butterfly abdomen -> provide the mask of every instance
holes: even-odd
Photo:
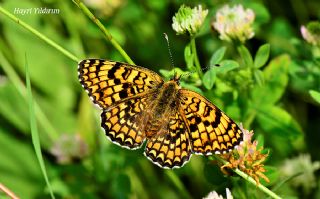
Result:
[[[148,121],[147,128],[146,126],[146,131],[150,138],[156,134],[160,134],[165,131],[168,125],[169,119],[175,112],[174,113],[176,103],[178,90],[179,88],[177,83],[173,81],[168,81],[170,82],[165,83],[160,87],[158,91],[154,97],[154,99],[149,111],[151,115],[153,115]]]

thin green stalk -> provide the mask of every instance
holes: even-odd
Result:
[[[88,8],[79,0],[73,0],[73,1],[88,17],[97,25],[104,35],[107,41],[109,41],[118,51],[128,63],[133,64],[135,64],[134,63],[128,55],[122,48],[118,42],[114,39],[110,33],[103,25],[98,18],[96,18]]]
[[[190,42],[191,46],[191,50],[193,55],[194,55],[194,60],[197,71],[201,79],[203,75],[203,73],[199,60],[197,53],[195,39],[196,38],[192,37]]]
[[[182,198],[189,199],[193,198],[189,195],[189,194],[188,190],[186,190],[180,179],[178,177],[174,172],[173,170],[166,170],[165,173],[176,187],[182,195]]]
[[[26,88],[25,86],[20,79],[18,75],[14,70],[7,60],[3,55],[1,51],[0,52],[0,64],[9,79],[10,80],[21,95],[22,97],[26,99],[27,98],[26,93]],[[39,105],[35,102],[34,102],[36,117],[40,124],[46,129],[48,138],[50,142],[52,142],[58,138],[59,136],[57,132],[46,116],[43,112]]]
[[[45,166],[42,154],[41,149],[39,138],[39,136],[36,119],[35,114],[34,103],[32,95],[30,79],[29,70],[27,61],[27,57],[26,59],[25,67],[26,73],[26,79],[27,91],[29,108],[30,122],[31,133],[32,141],[34,148],[38,161],[40,167],[43,175],[45,179],[47,185],[52,199],[56,198],[55,197],[53,193],[52,188],[47,175]]]
[[[131,182],[135,182],[133,183],[131,183],[132,189],[135,193],[139,193],[139,198],[141,199],[145,199],[150,198],[145,190],[143,183],[141,182],[141,178],[139,178],[138,174],[137,176],[137,172],[132,168],[134,167],[127,167],[126,169],[126,173],[130,179]]]
[[[0,6],[0,12],[2,13],[14,21],[18,24],[19,24],[26,29],[38,37],[43,40],[50,45],[55,48],[62,53],[68,57],[76,62],[80,61],[79,60],[77,57],[53,41],[36,30],[10,13]]]
[[[281,197],[276,194],[266,187],[259,183],[259,184],[251,177],[237,168],[235,169],[233,169],[233,171],[246,180],[250,183],[254,185],[259,189],[265,193],[269,196],[275,199],[281,199]],[[222,162],[224,165],[228,164],[228,162],[217,155],[215,155],[215,158]]]
[[[67,1],[58,1],[58,7],[59,7],[64,11],[64,15],[61,15],[62,18],[66,25],[67,32],[70,33],[70,39],[72,47],[72,48],[77,55],[81,57],[85,57],[85,52],[83,47],[83,43],[81,41],[80,32],[77,27],[75,27],[74,19],[76,14],[74,10],[72,10]]]

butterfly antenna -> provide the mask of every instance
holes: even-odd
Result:
[[[167,43],[167,46],[171,62],[171,68],[175,69],[174,68],[174,62],[173,57],[171,51],[169,40],[168,35],[165,33],[163,33]],[[174,69],[174,79],[176,76],[176,72]]]

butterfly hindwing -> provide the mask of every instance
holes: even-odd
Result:
[[[142,129],[141,123],[139,122],[139,118],[141,117],[143,112],[147,106],[147,98],[141,97],[137,98],[133,98],[124,102],[120,102],[117,106],[113,106],[111,110],[104,110],[101,115],[101,124],[103,129],[104,129],[107,136],[111,141],[123,147],[131,149],[135,149],[139,148],[145,139],[145,135]]]
[[[239,145],[242,139],[242,132],[235,122],[234,122],[219,109],[210,102],[205,98],[197,93],[189,90],[181,89],[179,90],[180,106],[180,111],[189,129],[190,136],[190,142],[192,145],[192,149],[194,153],[196,153],[208,155],[214,153],[224,153],[234,149],[235,146]]]
[[[80,82],[87,92],[92,99],[95,104],[104,109],[108,108],[108,107],[126,99],[149,91],[155,88],[163,82],[162,78],[156,73],[148,69],[142,67],[130,65],[125,63],[109,61],[105,60],[97,59],[88,59],[80,61],[78,70]]]
[[[192,154],[191,147],[189,140],[187,128],[180,115],[176,112],[169,120],[168,126],[166,132],[157,136],[153,137],[148,141],[146,145],[145,154],[151,161],[164,168],[169,168],[180,167],[184,165],[188,161]]]

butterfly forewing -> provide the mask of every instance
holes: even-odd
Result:
[[[142,67],[129,65],[129,64],[98,59],[88,59],[80,62],[78,70],[80,83],[84,87],[95,104],[99,105],[101,108],[105,109],[111,106],[116,104],[120,101],[126,100],[127,98],[134,97],[142,93],[144,93],[156,88],[163,82],[162,78],[157,74],[152,71]]]
[[[224,153],[232,150],[235,146],[239,145],[242,139],[242,132],[239,128],[235,122],[234,122],[219,109],[210,102],[207,99],[195,92],[183,89],[179,89],[180,108],[180,112],[185,122],[188,127],[190,136],[190,142],[192,145],[192,149],[194,153],[206,154],[207,155],[214,153]]]

